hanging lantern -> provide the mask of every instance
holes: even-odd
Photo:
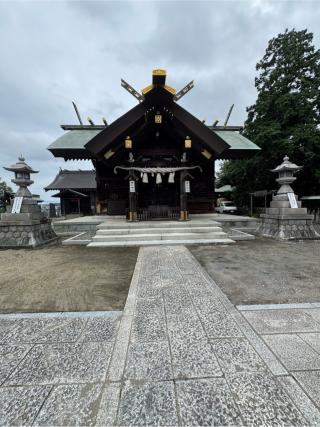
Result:
[[[132,149],[132,141],[130,137],[131,136],[127,136],[125,140],[125,148],[128,149]]]
[[[155,123],[157,124],[161,124],[162,122],[162,116],[158,110],[157,113],[155,115]]]
[[[192,141],[189,136],[186,136],[185,141],[185,147],[186,149],[190,149],[192,146]]]

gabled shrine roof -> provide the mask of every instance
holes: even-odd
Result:
[[[94,137],[100,133],[103,129],[89,129],[67,131],[64,135],[60,137],[49,146],[48,149],[55,157],[64,157],[70,159],[84,159],[92,157],[86,149],[85,145]],[[258,146],[248,139],[236,131],[222,130],[214,130],[214,128],[208,126],[209,129],[226,143],[228,144],[229,148],[221,154],[218,158],[222,159],[237,158],[241,158],[247,155],[249,155],[260,150]]]
[[[85,148],[85,144],[94,138],[97,134],[101,132],[101,129],[83,129],[77,130],[68,131],[52,143],[51,143],[47,149],[52,152],[55,157],[65,157],[65,154],[67,154],[66,158],[79,159],[91,158],[92,157],[89,152]]]
[[[161,119],[160,126],[170,136],[175,134],[178,139],[182,141],[188,136],[193,140],[193,146],[200,151],[208,151],[209,158],[216,159],[239,158],[247,156],[260,149],[259,147],[240,134],[231,130],[211,127],[207,125],[177,103],[179,99],[193,87],[193,81],[177,93],[170,87],[166,85],[166,70],[156,69],[153,73],[152,84],[143,90],[142,95],[122,79],[120,84],[135,97],[139,103],[109,125],[103,126],[95,126],[91,120],[92,126],[84,126],[79,118],[81,126],[61,126],[65,129],[73,129],[49,145],[48,149],[56,157],[63,157],[67,159],[86,159],[95,158],[104,160],[109,158],[104,156],[109,153],[113,153],[123,147],[123,142],[127,135],[136,137],[147,128],[153,130],[155,117],[159,115]]]
[[[52,183],[45,187],[45,191],[54,190],[68,190],[73,189],[91,190],[96,189],[96,174],[95,170],[60,170],[56,176]]]
[[[244,156],[244,155],[248,155],[254,151],[255,152],[261,150],[258,146],[238,132],[225,130],[214,130],[211,128],[213,132],[221,138],[231,147],[221,154],[220,158],[223,159],[236,158],[240,158]]]

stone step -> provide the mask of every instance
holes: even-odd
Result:
[[[112,223],[111,221],[107,221],[97,225],[97,230],[107,229],[132,229],[155,228],[192,228],[197,227],[195,228],[212,227],[218,227],[222,225],[218,222],[214,221],[208,221],[199,223],[194,221],[187,222],[171,221],[149,221],[137,222],[133,223],[123,222],[123,224],[119,224],[119,222]]]
[[[87,247],[102,247],[100,248],[109,247],[118,247],[141,246],[145,246],[168,245],[182,245],[180,244],[187,245],[226,245],[233,244],[236,242],[228,238],[217,238],[215,239],[207,239],[187,240],[189,239],[183,240],[142,240],[124,241],[100,242],[94,241],[88,244]]]
[[[217,233],[210,233],[206,234],[192,233],[167,233],[145,234],[141,234],[137,235],[133,234],[120,235],[116,236],[108,235],[95,235],[92,240],[95,241],[105,242],[116,241],[116,242],[121,241],[145,240],[195,240],[200,239],[205,240],[210,239],[223,238],[227,237],[227,234],[223,232]]]
[[[112,236],[128,234],[147,234],[180,233],[209,233],[222,232],[221,227],[215,227],[179,227],[165,228],[161,227],[153,228],[124,228],[118,229],[120,228],[114,229],[98,229],[96,235],[112,235]]]

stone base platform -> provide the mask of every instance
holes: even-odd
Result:
[[[304,239],[319,239],[320,235],[316,231],[313,226],[312,216],[308,215],[301,215],[301,217],[296,215],[292,216],[280,216],[268,214],[261,214],[262,221],[257,228],[256,233],[260,234],[265,237],[269,237],[287,240]]]
[[[0,224],[0,248],[32,248],[53,242],[59,239],[51,226],[51,222],[45,222],[25,224],[13,223],[12,221],[7,223],[3,221]]]

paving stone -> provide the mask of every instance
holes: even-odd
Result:
[[[115,315],[117,316],[102,318],[104,317],[97,318],[93,318],[89,319],[83,332],[81,336],[80,341],[112,341],[115,339],[116,335],[119,325],[121,315]]]
[[[159,316],[164,315],[164,306],[162,297],[157,297],[159,298],[141,299],[137,299],[135,310],[135,314],[139,316]]]
[[[166,339],[166,331],[165,316],[162,297],[157,298],[147,299],[138,299],[137,302],[132,327],[132,340],[143,342],[162,340]]]
[[[141,343],[137,342],[129,344],[127,359],[127,363],[125,371],[125,378],[135,380],[166,380],[174,378],[173,377],[168,342],[166,341],[161,341],[157,342]]]
[[[67,383],[74,382],[94,382],[104,380],[112,350],[112,344],[105,342],[96,343],[92,342],[87,343],[69,344],[46,344],[36,345],[28,354],[16,371],[14,371],[5,384],[51,384],[61,382]]]
[[[295,379],[290,376],[284,376],[277,379],[285,389],[288,394],[296,406],[310,425],[316,425],[314,426],[320,425],[320,412],[306,394],[303,390],[298,384]]]
[[[11,320],[0,319],[0,344],[10,331],[11,331],[18,325],[19,321],[17,320]]]
[[[206,280],[203,276],[204,275],[197,274],[199,275],[190,275],[186,276],[186,289],[194,295],[195,295],[194,292],[200,296],[200,294],[203,294],[204,299],[210,295],[210,290],[209,292],[208,284]]]
[[[313,401],[318,407],[320,410],[320,371],[311,371],[311,370],[307,372],[296,372],[293,374],[294,376],[302,387]]]
[[[278,357],[288,370],[297,370],[320,369],[320,355],[301,339],[298,335],[292,334],[279,334],[275,335],[264,335],[263,338],[271,349]]]
[[[164,313],[157,312],[153,315],[138,315],[134,316],[133,321],[132,327],[131,338],[134,341],[146,342],[162,340],[166,339],[166,326]]]
[[[126,363],[126,358],[128,346],[129,345],[130,333],[132,316],[127,316],[125,313],[122,318],[117,336],[112,353],[107,378],[111,381],[121,381],[125,367]]]
[[[175,261],[178,268],[180,272],[183,276],[187,275],[191,275],[194,276],[198,274],[199,274],[198,268],[196,264],[188,257],[186,257],[184,253],[182,256],[176,255],[175,257]]]
[[[188,339],[191,337],[196,340],[206,338],[206,334],[202,325],[197,315],[197,311],[192,308],[184,308],[173,314],[167,314],[167,325],[170,336],[176,336],[182,339]]]
[[[201,312],[198,308],[198,313],[200,317],[203,327],[209,338],[235,337],[239,337],[243,336],[242,332],[236,323],[226,311],[222,310],[201,310]]]
[[[162,286],[160,275],[161,274],[157,274],[150,277],[142,277],[140,281],[139,280],[138,298],[156,298],[161,296]]]
[[[320,331],[320,325],[314,320],[312,316],[303,310],[295,309],[293,310],[261,310],[263,311],[242,312],[243,316],[247,319],[256,331],[260,334],[285,333],[314,332]]]
[[[274,375],[288,375],[288,372],[269,348],[263,340],[253,329],[246,319],[239,312],[235,311],[234,318],[238,325],[241,329],[244,335],[248,340],[258,354]]]
[[[2,384],[13,370],[19,363],[30,349],[32,347],[29,345],[0,345],[0,385]]]
[[[257,311],[264,310],[285,309],[296,309],[313,308],[313,304],[311,303],[285,303],[283,304],[261,304],[253,305],[255,304],[247,305],[237,305],[236,308],[240,311]]]
[[[223,375],[216,357],[213,352],[210,344],[206,338],[199,339],[191,333],[188,338],[184,336],[182,338],[177,335],[170,336],[170,342],[174,377],[180,379],[206,377],[219,377]]]
[[[169,287],[171,288],[164,289],[163,292],[166,310],[167,315],[170,315],[178,313],[182,310],[188,309],[189,311],[194,309],[192,301],[188,293],[184,288],[180,287]]]
[[[119,403],[121,388],[121,383],[110,383],[106,385],[103,391],[101,401],[96,420],[96,425],[101,426],[112,426],[116,425],[116,421],[117,417]]]
[[[193,302],[199,311],[205,310],[206,312],[210,311],[215,310],[225,311],[225,308],[221,300],[202,286],[194,289],[188,289]]]
[[[118,419],[118,425],[124,426],[128,425],[141,426],[174,426],[178,425],[173,382],[172,381],[161,382],[138,384],[125,383],[121,396]]]
[[[35,386],[27,387],[29,386],[17,387],[8,387],[0,388],[0,426],[5,425],[9,426],[18,425],[31,425],[35,418],[44,401],[50,393],[51,386],[46,385],[42,386]]]
[[[175,262],[170,258],[171,259],[167,259],[167,261],[161,260],[160,267],[160,273],[162,282],[168,281],[173,284],[184,283],[184,281],[183,277],[180,272],[177,268]]]
[[[183,425],[199,426],[224,425],[241,425],[242,421],[239,410],[236,405],[225,379],[221,378],[204,379],[183,381],[177,381],[176,385],[177,389],[178,402],[180,415]]]
[[[46,401],[35,421],[35,425],[48,426],[62,426],[79,425],[90,426],[95,425],[95,420],[102,390],[102,384],[71,384],[67,385],[59,385],[55,387]]]
[[[243,373],[241,374],[233,374],[228,376],[228,382],[232,391],[234,399],[240,410],[242,416],[246,425],[266,425],[275,426],[280,425],[295,426],[297,425],[302,426],[306,426],[306,420],[304,419],[282,387],[269,375],[257,373]]]
[[[218,360],[224,373],[268,371],[266,366],[250,344],[246,339],[236,338],[231,339],[217,339],[211,341],[212,349]]]
[[[307,314],[311,315],[314,320],[320,324],[320,308],[314,308],[310,310],[304,310],[306,313]]]
[[[319,353],[320,353],[320,333],[305,333],[303,334],[299,334],[300,338],[301,338],[308,344],[316,351]]]
[[[22,319],[16,327],[4,337],[2,343],[33,343],[56,342],[75,342],[81,333],[86,323],[87,319],[75,318],[40,318],[36,319]]]

